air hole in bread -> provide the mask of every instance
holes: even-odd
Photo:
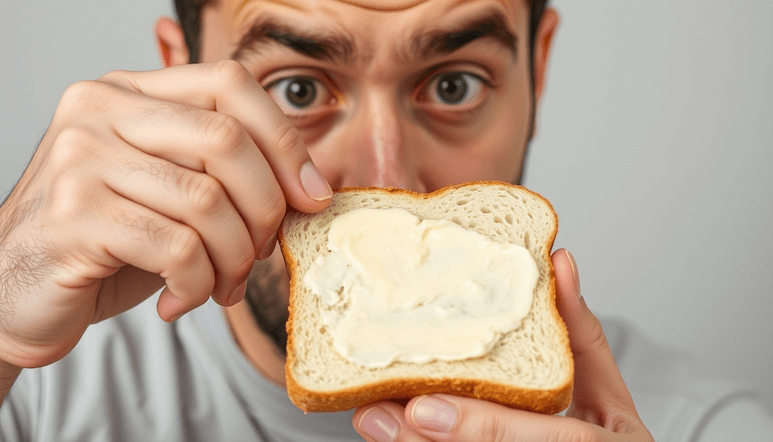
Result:
[[[502,337],[488,354],[463,363],[434,361],[425,369],[406,363],[397,363],[386,368],[361,368],[336,353],[332,345],[332,329],[321,326],[320,314],[324,309],[316,296],[301,303],[302,296],[296,296],[292,317],[294,347],[287,352],[296,356],[291,373],[301,386],[300,399],[308,385],[323,391],[321,400],[305,406],[311,411],[330,411],[331,405],[340,406],[339,399],[330,400],[328,392],[354,389],[369,398],[376,396],[380,401],[384,396],[384,379],[400,379],[401,383],[427,379],[468,395],[469,390],[448,384],[444,379],[464,379],[473,370],[491,378],[493,383],[502,384],[508,388],[527,388],[531,390],[565,388],[564,373],[571,373],[566,362],[557,367],[567,351],[564,345],[544,345],[555,336],[563,337],[561,329],[556,330],[549,297],[544,296],[550,281],[549,272],[541,267],[538,284],[544,297],[535,297],[531,310],[517,331]],[[494,194],[491,184],[451,190],[428,199],[431,206],[425,209],[415,202],[424,197],[387,193],[375,195],[376,191],[367,191],[365,197],[353,194],[334,197],[330,210],[308,217],[298,211],[285,218],[288,228],[285,238],[296,255],[298,266],[290,277],[299,278],[318,254],[327,251],[327,236],[331,219],[357,206],[377,208],[402,207],[424,219],[448,219],[465,228],[481,231],[495,241],[525,244],[538,259],[546,253],[541,245],[549,240],[546,236],[555,231],[553,214],[540,200],[517,189],[499,188]],[[348,408],[360,404],[354,401],[343,404]],[[528,212],[533,212],[533,219],[526,217]],[[545,409],[552,413],[554,408]]]

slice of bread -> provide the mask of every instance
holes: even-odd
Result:
[[[482,399],[516,408],[545,413],[557,413],[570,404],[573,376],[573,363],[566,328],[556,309],[554,269],[550,255],[557,230],[557,217],[550,203],[540,196],[522,187],[500,182],[474,182],[444,188],[428,194],[420,194],[398,189],[358,188],[337,190],[330,206],[318,215],[289,210],[279,232],[279,239],[290,276],[290,292],[286,373],[287,388],[290,399],[304,412],[339,411],[381,400],[407,398],[430,393],[446,393]],[[446,219],[485,235],[495,242],[519,244],[529,250],[539,269],[539,277],[531,310],[518,328],[504,335],[489,353],[480,357],[451,362],[435,361],[421,364],[397,362],[383,368],[366,368],[350,362],[338,354],[332,346],[332,333],[322,322],[319,310],[319,299],[304,286],[303,276],[317,256],[327,251],[327,237],[331,222],[338,215],[361,207],[376,208],[403,208],[422,219]]]

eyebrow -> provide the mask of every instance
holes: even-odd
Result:
[[[249,53],[259,53],[262,47],[273,43],[277,43],[310,58],[325,61],[338,61],[348,64],[352,61],[355,47],[353,40],[343,34],[332,31],[310,31],[294,29],[289,25],[272,18],[265,18],[254,23],[242,37],[230,58],[238,60],[242,59]]]
[[[353,39],[339,32],[329,30],[323,31],[311,31],[295,29],[290,25],[273,18],[267,17],[257,21],[245,32],[231,56],[232,59],[241,60],[249,53],[259,53],[263,47],[276,43],[288,48],[300,54],[316,60],[338,62],[349,65],[353,61],[356,47]],[[434,56],[450,54],[475,41],[486,38],[493,38],[510,51],[515,59],[517,54],[517,36],[509,30],[506,18],[498,11],[494,11],[451,29],[422,30],[413,34],[409,51],[402,53],[403,60],[417,60],[426,59]]]
[[[425,59],[433,56],[450,54],[475,41],[486,38],[492,38],[510,51],[515,59],[517,54],[517,36],[509,30],[506,18],[498,11],[492,11],[485,15],[468,21],[460,26],[451,29],[441,30],[420,31],[413,35],[411,49],[409,53],[405,55],[407,59]]]

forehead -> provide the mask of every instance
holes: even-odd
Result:
[[[361,36],[382,34],[387,30],[393,31],[414,28],[429,27],[443,23],[463,20],[467,14],[486,9],[501,12],[515,31],[528,15],[527,0],[226,0],[224,11],[236,30],[243,28],[260,15],[266,13],[287,14],[303,20],[311,26],[315,24],[334,24]]]
[[[408,10],[426,5],[436,7],[478,3],[484,0],[227,0],[228,5],[233,9],[240,9],[250,4],[279,5],[279,6],[296,7],[310,6],[314,7],[339,6],[349,6],[367,10],[391,12]],[[519,0],[496,0],[496,2],[506,6],[517,3],[526,3]]]
[[[356,59],[362,62],[381,58],[385,63],[387,58],[412,63],[422,56],[418,46],[433,35],[465,28],[471,22],[493,18],[494,28],[502,30],[496,35],[511,34],[514,42],[524,50],[525,35],[528,27],[528,0],[225,0],[218,5],[216,14],[231,46],[238,48],[249,47],[253,41],[248,37],[256,28],[267,24],[289,26],[289,32],[319,40],[327,40],[335,46],[348,48],[352,60]]]

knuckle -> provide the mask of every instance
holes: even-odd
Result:
[[[221,155],[228,155],[236,151],[241,144],[243,138],[244,130],[242,125],[236,118],[226,114],[213,112],[209,115],[208,120],[204,126],[205,137],[209,144],[213,148]]]
[[[203,248],[203,244],[199,235],[193,228],[186,226],[182,226],[174,230],[169,239],[169,250],[170,258],[180,267],[188,267],[196,262]]]
[[[82,164],[88,152],[97,143],[96,136],[89,130],[81,126],[67,126],[57,133],[48,156],[49,163],[61,170],[66,170],[71,166],[77,164]]]
[[[631,413],[627,413],[622,410],[626,407],[627,401],[615,397],[611,400],[619,404],[610,410],[605,417],[604,422],[605,427],[616,433],[623,434],[630,434],[638,432],[644,427],[636,414],[635,410]]]
[[[70,118],[77,115],[94,111],[104,111],[106,106],[99,104],[104,102],[107,95],[114,90],[114,86],[104,82],[87,80],[75,83],[69,86],[62,95],[59,105],[55,114],[55,119]]]
[[[129,71],[118,70],[114,70],[103,75],[96,80],[99,81],[116,85],[125,85],[127,76]]]
[[[94,186],[86,182],[80,174],[73,172],[68,172],[60,175],[51,185],[50,198],[47,198],[47,209],[48,217],[63,223],[67,223],[79,219],[90,212],[90,206],[97,200],[95,192]]]
[[[88,80],[84,80],[72,84],[66,88],[60,101],[64,103],[75,102],[79,102],[85,97],[89,97],[93,95],[93,91],[98,85],[97,81]]]
[[[218,180],[209,175],[196,173],[193,176],[188,187],[188,197],[192,204],[199,213],[210,213],[214,211],[219,207],[226,196],[225,191]]]
[[[61,98],[56,112],[54,117],[55,119],[69,116],[77,113],[82,107],[84,103],[92,99],[93,99],[96,82],[90,81],[82,81],[69,85],[65,90]]]
[[[255,254],[254,249],[248,243],[244,243],[244,246],[240,247],[244,249],[236,256],[235,263],[232,270],[234,278],[241,280],[246,279],[250,272],[255,262]]]
[[[586,423],[578,421],[572,425],[565,422],[565,425],[559,425],[553,426],[547,440],[553,442],[598,442],[599,440],[598,434]]]
[[[481,439],[494,442],[503,442],[511,440],[513,435],[508,433],[508,427],[505,420],[500,418],[497,414],[493,414],[490,419],[487,419],[484,423],[482,430],[483,438]]]
[[[99,81],[95,81],[87,80],[78,82],[71,85],[64,91],[55,112],[51,124],[52,127],[65,124],[65,122],[72,121],[79,117],[86,115],[92,116],[106,114],[110,113],[112,109],[111,103],[114,99],[116,89],[115,85]]]
[[[584,345],[577,351],[578,355],[575,357],[578,357],[588,353],[597,354],[600,352],[612,352],[603,330],[601,323],[596,319],[586,334]]]
[[[230,88],[239,89],[251,81],[254,81],[252,76],[249,72],[240,62],[233,60],[224,60],[216,63],[215,70],[217,77],[224,87],[230,89]]]
[[[261,225],[264,230],[276,230],[284,217],[286,209],[286,203],[284,196],[281,192],[274,192],[269,200],[267,200],[263,206],[261,213]]]
[[[289,121],[285,121],[276,129],[276,136],[273,138],[276,140],[275,147],[277,153],[284,157],[289,157],[298,152],[303,151],[303,142],[301,132],[293,125]]]

